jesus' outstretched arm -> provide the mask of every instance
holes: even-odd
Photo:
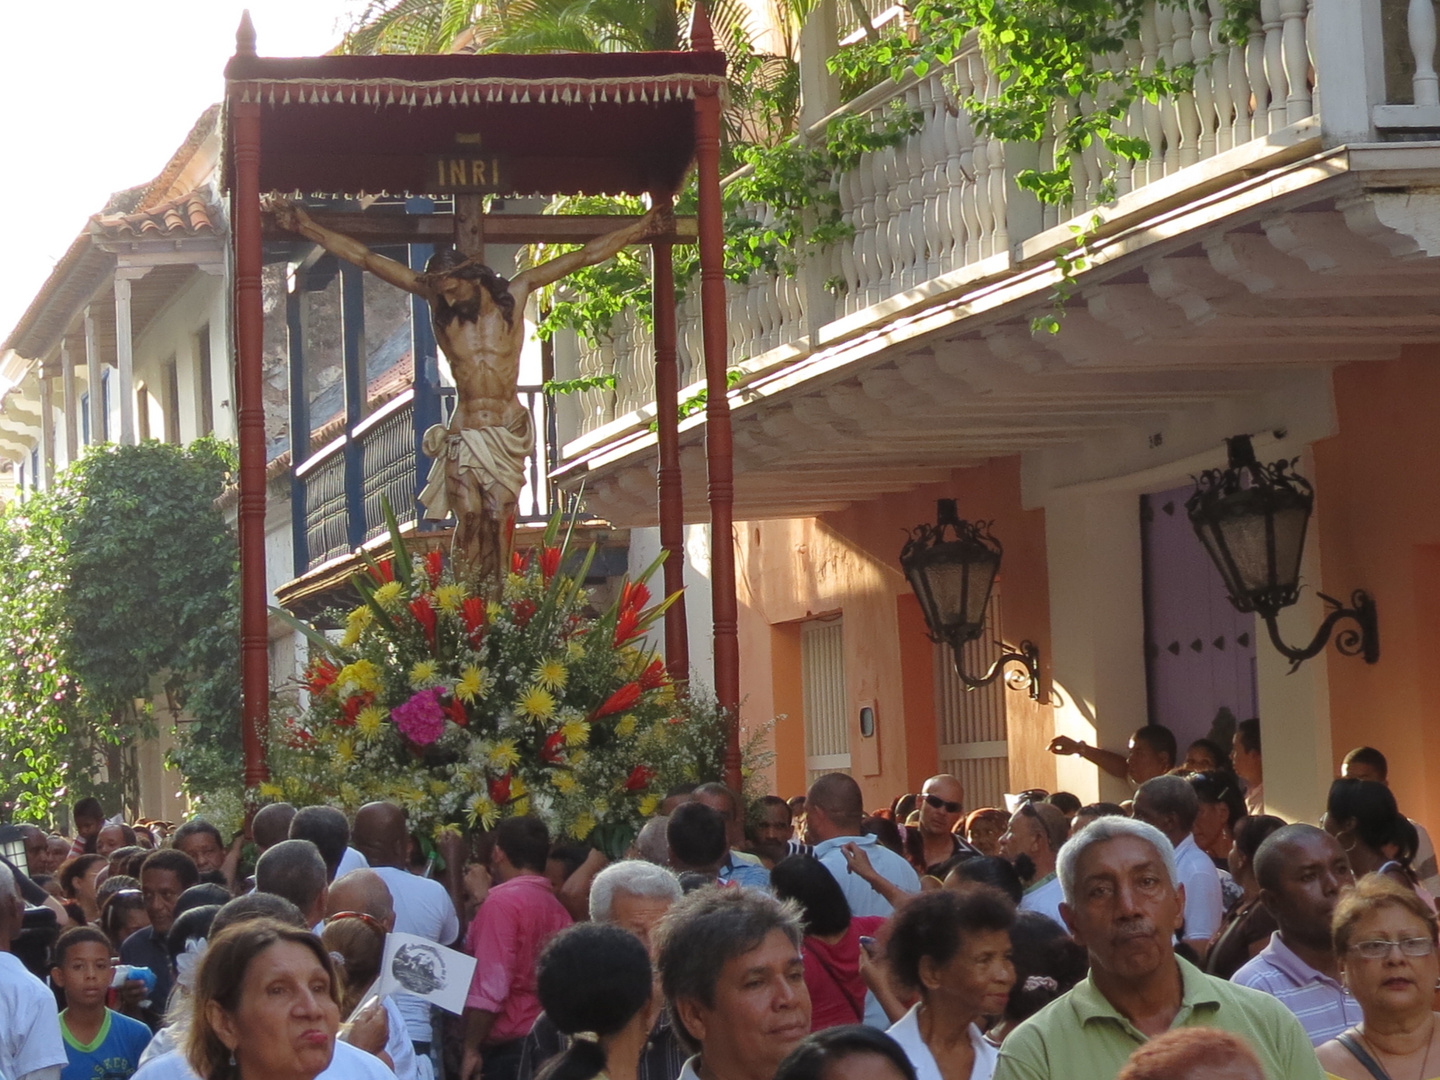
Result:
[[[369,271],[394,286],[429,299],[432,294],[422,275],[401,263],[375,253],[355,239],[333,231],[316,223],[303,208],[289,201],[278,201],[274,206],[277,224],[316,243],[335,256]]]
[[[673,210],[667,203],[653,209],[637,221],[627,226],[596,238],[577,251],[567,253],[540,265],[521,272],[512,280],[512,296],[519,288],[528,292],[552,284],[581,268],[598,264],[612,257],[625,247],[674,230]]]

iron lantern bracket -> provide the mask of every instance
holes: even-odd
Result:
[[[1291,674],[1306,660],[1318,655],[1330,640],[1338,623],[1344,620],[1354,621],[1355,626],[1343,629],[1335,638],[1336,649],[1345,656],[1362,655],[1367,665],[1378,662],[1380,650],[1376,604],[1365,590],[1355,590],[1350,599],[1350,606],[1343,606],[1339,600],[1322,593],[1317,593],[1330,609],[1309,645],[1299,649],[1289,646],[1280,638],[1276,610],[1260,612],[1274,647],[1291,662]]]
[[[1032,700],[1040,701],[1040,654],[1037,646],[1029,640],[1022,641],[1016,651],[1002,642],[997,642],[1004,651],[992,664],[986,674],[977,678],[967,674],[964,669],[963,652],[964,641],[950,640],[949,644],[953,654],[956,673],[967,690],[974,690],[989,685],[1002,675],[1008,664],[1019,664],[1025,675],[1021,683],[1021,669],[1005,674],[1005,683],[1011,690],[1027,689]]]

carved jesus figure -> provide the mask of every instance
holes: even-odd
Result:
[[[498,585],[507,569],[517,501],[524,482],[524,459],[533,452],[534,434],[530,412],[517,398],[519,363],[525,336],[523,314],[529,294],[584,267],[600,263],[627,246],[671,230],[674,221],[668,206],[657,207],[638,221],[593,240],[581,249],[523,271],[508,281],[475,259],[463,259],[452,247],[438,250],[422,273],[371,251],[358,241],[320,226],[299,206],[283,201],[275,206],[277,223],[391,284],[424,298],[430,307],[435,336],[455,378],[458,404],[449,426],[434,425],[423,434],[423,451],[434,460],[420,498],[426,519],[442,520],[454,513],[457,523],[451,549],[457,575],[484,585]]]

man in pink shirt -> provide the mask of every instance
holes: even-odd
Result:
[[[535,960],[551,936],[571,924],[572,918],[556,898],[544,873],[550,845],[547,827],[540,819],[528,816],[506,819],[495,827],[490,869],[495,882],[466,934],[466,948],[478,961],[466,1002],[464,1052],[460,1080],[515,1080],[520,1063],[523,1041],[541,1010],[535,987]]]

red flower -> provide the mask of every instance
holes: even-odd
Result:
[[[531,598],[524,598],[511,605],[512,615],[517,626],[524,628],[536,613],[537,606]]]
[[[488,786],[489,796],[492,802],[499,806],[506,804],[510,799],[511,777],[508,772],[503,777],[490,779]]]
[[[420,625],[432,650],[436,648],[436,631],[437,617],[428,597],[422,596],[409,603],[409,608],[416,620]]]
[[[614,645],[618,648],[637,636],[639,616],[635,610],[623,607],[618,614],[614,638]]]
[[[512,551],[512,573],[523,575],[527,571],[528,565],[528,556],[518,551]]]
[[[443,566],[443,555],[441,551],[435,550],[425,554],[425,568],[431,587],[436,587],[439,583]]]
[[[377,583],[383,584],[394,580],[394,571],[393,560],[387,559],[382,561],[374,568],[370,568],[368,572]]]
[[[598,718],[626,710],[639,701],[642,691],[638,682],[628,682],[618,689],[594,712],[593,717]]]
[[[557,547],[542,547],[541,552],[541,567],[544,581],[547,585],[558,571],[561,559],[561,549]]]
[[[648,787],[655,775],[654,770],[644,765],[637,765],[630,773],[625,783],[625,789],[629,791],[639,791]]]
[[[647,586],[642,582],[626,582],[622,587],[622,592],[620,600],[620,607],[622,611],[627,609],[637,612],[643,610],[650,600],[650,592]]]
[[[486,603],[482,597],[469,597],[462,602],[461,615],[472,646],[478,647],[485,631],[486,609]]]
[[[644,690],[651,690],[659,688],[668,682],[668,678],[664,664],[662,660],[656,659],[644,670],[639,679],[640,686]]]
[[[293,718],[288,718],[283,722],[286,734],[285,739],[286,745],[293,749],[303,749],[315,741],[315,736],[301,728]]]
[[[342,716],[335,723],[339,726],[349,727],[355,724],[359,711],[373,703],[376,695],[372,692],[358,695],[353,695],[342,704]]]
[[[454,723],[463,728],[468,726],[468,715],[464,703],[457,697],[452,697],[451,702],[447,709],[450,717]]]
[[[561,756],[560,751],[564,744],[564,731],[558,731],[548,737],[539,755],[542,761],[552,764],[558,764]]]
[[[319,659],[312,665],[307,677],[307,682],[310,693],[317,696],[323,694],[335,681],[338,675],[338,669],[327,661],[323,659]]]

